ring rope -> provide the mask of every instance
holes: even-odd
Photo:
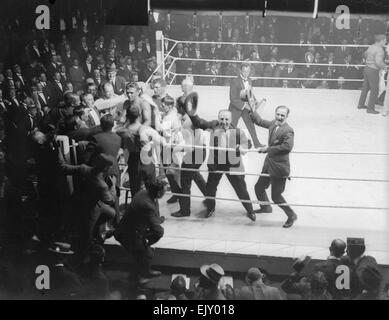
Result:
[[[214,62],[214,61],[221,62],[241,63],[260,64],[266,64],[285,65],[289,65],[290,63],[291,62],[287,62],[275,61],[274,62],[268,61],[246,60],[235,60],[223,59],[219,59],[195,58],[186,58],[173,56],[169,56],[176,60],[189,61],[193,61]],[[314,66],[335,67],[365,67],[365,65],[355,64],[338,64],[332,63],[334,64],[316,63],[302,63],[294,62],[293,65],[301,65],[305,66],[307,65]]]
[[[307,81],[311,80],[312,81],[337,81],[340,79],[332,78],[302,78],[280,77],[261,77],[253,76],[249,78],[253,80],[261,79],[282,80],[284,79],[289,80],[294,80],[299,81],[297,80]],[[223,78],[236,78],[236,75],[224,75],[202,74],[195,74],[191,73],[190,75],[194,77],[202,77]],[[342,81],[349,82],[351,81],[356,82],[362,82],[365,80],[363,79],[342,79]],[[188,76],[189,74],[176,73],[169,71],[169,74],[173,74],[176,76]]]
[[[313,154],[320,155],[318,154],[339,155],[359,155],[380,156],[388,156],[389,154],[389,153],[381,152],[350,152],[334,151],[328,152],[330,151],[292,151],[289,153],[300,154]],[[233,148],[218,147],[212,146],[185,145],[183,144],[168,144],[169,147],[188,148],[202,149],[206,148],[210,150],[215,150],[231,152],[236,152],[237,150]],[[262,149],[260,148],[254,148],[248,149],[240,148],[240,150],[239,151],[244,153],[251,152],[255,153]]]
[[[368,45],[346,44],[345,45],[339,44],[315,44],[311,43],[309,44],[303,43],[305,44],[295,43],[265,43],[243,42],[238,42],[216,41],[198,41],[180,40],[176,40],[166,37],[164,39],[178,43],[195,44],[195,43],[204,44],[218,44],[235,45],[240,44],[238,45],[259,46],[283,46],[306,47],[352,47],[350,48],[356,47],[356,48],[360,47],[364,47],[368,48],[370,46]]]
[[[180,171],[197,172],[211,173],[209,172],[216,173],[235,175],[237,174],[251,176],[258,176],[271,177],[269,174],[263,173],[242,172],[236,171],[237,172],[231,171],[227,171],[219,170],[211,171],[204,169],[199,169],[187,168],[167,166],[160,165],[156,165],[157,168],[175,170]],[[389,180],[385,179],[374,179],[352,178],[342,178],[326,177],[304,176],[289,176],[283,178],[292,179],[292,178],[299,179],[325,180],[336,181],[344,181],[367,182],[377,182],[388,183]],[[121,164],[122,166],[126,166],[125,164]]]
[[[207,199],[213,200],[230,201],[244,203],[248,203],[262,205],[267,205],[286,206],[303,207],[326,208],[336,209],[334,208],[344,209],[367,210],[388,210],[389,208],[383,207],[376,207],[354,206],[350,206],[328,205],[318,205],[304,204],[282,203],[277,204],[273,202],[268,201],[250,200],[243,200],[229,198],[202,196],[187,194],[168,192],[166,194],[175,196],[180,197],[189,197]],[[120,187],[121,191],[122,190],[130,191],[130,188]]]

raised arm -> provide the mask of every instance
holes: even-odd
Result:
[[[261,127],[266,128],[268,129],[272,123],[271,121],[267,120],[261,118],[257,112],[250,111],[249,113],[250,117],[255,124]]]
[[[202,119],[197,115],[193,116],[190,116],[190,118],[195,129],[199,128],[200,129],[206,130],[209,129],[213,129],[218,125],[218,121],[217,120],[209,121]]]

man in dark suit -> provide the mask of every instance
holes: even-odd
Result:
[[[113,86],[114,92],[117,95],[121,95],[125,93],[126,87],[126,82],[124,78],[120,76],[117,75],[117,71],[116,67],[112,66],[108,71],[107,75],[108,79],[108,82]]]
[[[140,80],[146,82],[151,76],[154,72],[153,63],[153,59],[151,58],[147,58],[146,63],[146,65],[141,69]]]
[[[114,175],[116,178],[117,186],[121,185],[120,184],[120,173],[119,166],[117,160],[118,154],[121,147],[121,137],[117,134],[111,131],[114,125],[114,120],[112,114],[107,114],[100,118],[100,125],[102,132],[99,133],[93,136],[92,141],[96,143],[96,153],[98,154],[102,153],[106,154],[110,156],[114,159],[113,164],[108,173],[110,175]]]
[[[323,272],[328,282],[328,291],[334,299],[341,299],[345,297],[347,293],[345,289],[340,290],[336,288],[336,280],[340,273],[336,273],[336,268],[342,264],[341,259],[345,252],[346,248],[346,244],[343,240],[339,239],[333,240],[329,249],[330,255],[325,261],[317,263],[314,267],[314,272],[320,271]]]
[[[49,104],[50,109],[51,108],[56,108],[60,107],[63,103],[64,95],[65,83],[61,83],[61,75],[57,70],[54,74],[52,82],[49,83],[48,88],[51,104]]]
[[[222,148],[236,148],[237,152],[214,151],[209,154],[208,163],[208,167],[209,173],[206,186],[206,196],[211,197],[215,197],[220,180],[224,174],[217,171],[231,171],[232,174],[227,173],[226,176],[231,184],[240,200],[250,201],[250,197],[248,193],[244,174],[237,172],[241,167],[241,153],[238,146],[244,146],[244,148],[249,148],[251,143],[243,131],[234,128],[231,124],[231,113],[227,110],[221,110],[218,116],[218,120],[211,121],[207,121],[195,115],[189,115],[194,129],[211,130],[211,135],[210,142],[211,146]],[[241,202],[247,213],[247,217],[255,222],[256,218],[253,209],[252,204],[248,202]],[[215,214],[215,199],[206,199],[207,210],[206,219]]]
[[[250,71],[250,65],[246,64],[241,64],[241,71],[238,77],[231,81],[230,88],[230,101],[229,110],[232,115],[232,119],[231,123],[234,128],[237,128],[238,120],[242,117],[249,132],[256,148],[265,146],[259,142],[256,132],[254,124],[249,115],[249,111],[245,107],[245,102],[243,102],[240,96],[241,90],[245,89],[249,89],[251,86],[251,80],[249,79]]]
[[[89,78],[92,77],[93,71],[95,69],[95,65],[93,62],[93,58],[91,54],[89,52],[86,57],[86,58],[82,64],[82,68],[83,68],[85,74],[85,78]]]
[[[255,111],[249,113],[253,122],[259,126],[269,130],[268,147],[260,148],[259,153],[267,153],[262,170],[262,173],[270,176],[260,176],[255,186],[255,192],[259,201],[270,202],[265,191],[271,183],[271,192],[272,200],[277,204],[287,203],[282,194],[285,188],[286,180],[290,173],[289,153],[291,152],[294,142],[294,130],[287,124],[286,120],[289,114],[289,109],[285,106],[278,106],[275,111],[275,120],[271,121],[262,119]],[[282,205],[281,208],[286,214],[288,218],[283,227],[288,228],[292,226],[297,217],[293,210],[288,205]],[[272,212],[272,206],[268,205],[261,205],[261,209],[254,211],[257,213]]]
[[[41,83],[37,83],[36,88],[37,88],[37,92],[38,100],[42,110],[46,113],[48,112],[51,106],[51,100],[47,90],[43,91],[43,87],[42,87]]]
[[[148,278],[155,276],[160,276],[160,272],[151,270],[151,260],[153,256],[152,245],[160,240],[164,233],[164,228],[160,225],[163,221],[160,216],[158,199],[162,198],[165,193],[166,185],[165,181],[157,178],[146,185],[146,190],[142,190],[137,193],[128,207],[116,230],[114,235],[116,239],[123,247],[129,251],[133,258],[134,267],[133,274],[139,284],[144,284],[148,282]]]

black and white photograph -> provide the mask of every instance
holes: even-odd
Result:
[[[387,0],[246,0],[240,1],[196,0],[1,0],[0,17],[0,300],[153,300],[152,309],[143,312],[150,317],[239,318],[239,300],[389,300],[389,26],[389,4]],[[187,300],[174,307],[163,300]]]

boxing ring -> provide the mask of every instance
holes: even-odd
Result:
[[[290,155],[291,173],[284,194],[288,202],[298,215],[298,219],[290,230],[281,227],[286,218],[284,212],[274,203],[272,213],[257,214],[256,222],[250,221],[228,180],[224,175],[217,189],[215,215],[205,219],[204,197],[193,182],[191,193],[191,217],[175,218],[169,215],[179,209],[179,203],[167,204],[166,200],[173,194],[168,192],[160,202],[160,213],[166,217],[164,224],[165,236],[156,245],[156,264],[171,266],[188,266],[177,261],[179,253],[189,254],[191,258],[206,253],[221,256],[248,256],[255,259],[263,257],[294,258],[306,254],[317,260],[326,259],[329,253],[328,246],[334,238],[360,237],[365,238],[367,253],[373,255],[381,265],[389,265],[389,204],[387,199],[389,183],[389,151],[388,118],[370,115],[357,108],[360,90],[350,90],[260,87],[253,87],[256,99],[266,98],[267,102],[261,113],[262,117],[270,120],[274,118],[274,108],[279,105],[286,105],[291,109],[288,121],[295,133],[294,149]],[[229,108],[229,86],[201,86],[195,84],[194,90],[199,94],[198,115],[206,120],[216,120],[219,110]],[[167,39],[157,32],[157,50],[160,54],[158,70],[168,82],[168,94],[178,98],[182,93],[180,86],[173,84],[177,77],[186,75],[173,72],[172,65],[165,65],[169,56],[175,61],[182,59],[171,55],[177,44],[189,42]],[[260,207],[255,195],[254,186],[260,174],[266,154],[250,152],[244,157],[247,188],[255,210]],[[268,130],[255,126],[260,142],[267,143]],[[174,42],[173,47],[165,54],[162,43],[166,40]],[[206,160],[199,170],[206,180],[208,174]],[[241,118],[237,127],[246,128]],[[197,78],[211,76],[194,74]],[[344,79],[348,81],[361,81],[361,79]],[[122,193],[121,203],[126,202]],[[173,254],[164,255],[165,250]],[[324,79],[332,82],[337,79]],[[319,46],[305,44],[301,46]],[[230,270],[235,269],[231,263]],[[358,45],[347,45],[354,48]],[[220,75],[219,77],[234,78]]]
[[[364,237],[368,253],[374,255],[380,264],[389,264],[389,252],[387,248],[389,233],[388,203],[387,199],[389,176],[387,168],[389,153],[388,118],[367,115],[356,108],[359,92],[354,90],[292,89],[278,88],[253,88],[257,98],[266,97],[267,102],[262,115],[266,120],[274,118],[274,106],[286,104],[291,110],[288,122],[295,130],[295,147],[290,155],[291,169],[291,179],[287,184],[284,195],[299,216],[292,229],[281,228],[286,216],[279,207],[273,205],[273,213],[259,214],[255,223],[246,218],[245,211],[225,175],[221,180],[216,197],[228,200],[217,200],[215,215],[210,218],[204,218],[205,208],[202,202],[204,197],[195,184],[192,184],[192,213],[191,217],[175,218],[169,215],[179,209],[178,203],[167,205],[166,200],[172,195],[168,193],[160,202],[160,213],[166,217],[164,224],[165,234],[154,248],[193,252],[203,251],[224,254],[287,257],[296,257],[307,254],[316,259],[325,259],[328,255],[328,246],[334,238]],[[199,96],[198,115],[209,120],[217,119],[218,110],[227,108],[229,101],[229,87],[195,86]],[[259,207],[254,192],[254,186],[260,174],[265,155],[251,152],[246,155],[246,178],[247,188],[255,208]],[[261,142],[267,142],[267,130],[256,127]],[[173,85],[169,89],[169,94],[175,97],[180,95],[181,87]],[[200,169],[206,180],[208,171],[205,161]],[[241,119],[237,127],[246,128]]]

